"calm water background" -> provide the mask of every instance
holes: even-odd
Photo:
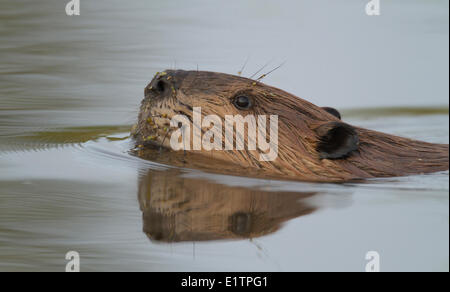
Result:
[[[381,270],[449,270],[449,196],[448,173],[373,181],[365,184],[339,185],[320,185],[239,178],[185,170],[175,175],[189,185],[201,179],[230,191],[242,186],[245,190],[277,194],[281,192],[310,192],[316,194],[301,201],[315,210],[309,214],[287,219],[279,230],[251,239],[172,243],[149,240],[143,231],[143,216],[138,198],[139,178],[149,173],[159,175],[167,171],[164,165],[140,160],[127,154],[132,142],[127,138],[129,127],[135,120],[144,87],[156,72],[172,68],[209,70],[236,74],[249,57],[243,76],[250,76],[268,62],[266,71],[286,61],[285,65],[265,79],[266,83],[284,89],[319,105],[336,107],[344,111],[346,121],[360,126],[433,142],[449,143],[448,80],[449,76],[448,1],[382,1],[382,16],[369,18],[364,12],[365,1],[214,1],[81,1],[81,17],[65,16],[66,1],[17,1],[1,0],[0,5],[0,271],[64,271],[66,251],[77,250],[82,256],[81,268],[85,271],[114,270],[176,271],[181,270],[266,270],[295,271],[364,270],[366,251],[375,250],[381,254]]]

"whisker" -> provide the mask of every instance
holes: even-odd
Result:
[[[287,62],[285,60],[284,62],[275,68],[268,72],[260,76],[256,81],[259,81],[266,77],[266,76],[270,74],[281,67]]]
[[[148,116],[148,118],[163,118],[167,119],[170,118],[166,115],[168,114],[163,114],[161,115],[156,115]]]
[[[186,147],[184,139],[183,140],[183,147],[184,145],[183,150],[183,162],[185,165],[186,161]]]
[[[160,148],[160,152],[161,151],[166,138],[167,138],[167,137],[169,133],[168,129],[159,147]]]
[[[238,75],[241,76],[243,71],[245,68],[250,58],[250,56],[248,56],[240,71],[238,71]]]
[[[273,59],[268,62],[261,68],[251,76],[250,75],[249,79],[253,79],[254,75],[255,76],[270,64],[273,60]]]

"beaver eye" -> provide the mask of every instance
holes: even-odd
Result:
[[[252,102],[250,98],[246,96],[242,95],[235,97],[233,104],[236,105],[234,106],[241,110],[247,110],[251,108],[252,104]]]

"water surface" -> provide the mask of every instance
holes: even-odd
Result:
[[[172,1],[82,1],[81,17],[69,17],[64,14],[65,1],[0,1],[0,271],[64,271],[65,254],[72,250],[80,252],[82,271],[363,271],[366,264],[365,256],[368,251],[379,251],[383,271],[449,271],[449,172],[346,184],[313,184],[222,175],[167,165],[163,156],[148,162],[130,155],[133,142],[128,138],[145,86],[156,72],[169,68],[212,70],[236,74],[249,56],[243,75],[250,76],[268,62],[267,69],[286,61],[285,65],[265,79],[266,83],[289,91],[320,105],[333,106],[342,110],[345,121],[359,126],[437,143],[448,143],[448,1],[385,1],[380,18],[369,18],[364,13],[364,1],[286,1],[283,5],[270,1],[228,1],[223,3]]]

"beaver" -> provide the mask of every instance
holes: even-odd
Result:
[[[171,150],[170,137],[178,128],[169,122],[175,116],[184,115],[192,124],[194,108],[201,108],[203,115],[215,115],[225,121],[226,115],[255,116],[276,116],[278,120],[278,151],[276,159],[269,161],[260,160],[261,150],[236,149],[219,151],[187,150],[212,159],[230,163],[244,169],[256,169],[266,175],[303,181],[326,182],[338,182],[381,177],[390,177],[429,173],[449,170],[448,144],[434,144],[396,136],[354,126],[342,121],[339,112],[332,108],[323,108],[282,90],[265,84],[257,80],[221,73],[201,71],[168,70],[157,74],[144,90],[144,97],[133,133],[136,144],[142,154],[146,148],[157,147]],[[244,144],[250,143],[248,135],[244,137]],[[220,143],[226,143],[224,134]],[[236,144],[237,135],[232,136]],[[200,133],[205,133],[206,129],[202,128]],[[247,131],[250,126],[246,124]]]

